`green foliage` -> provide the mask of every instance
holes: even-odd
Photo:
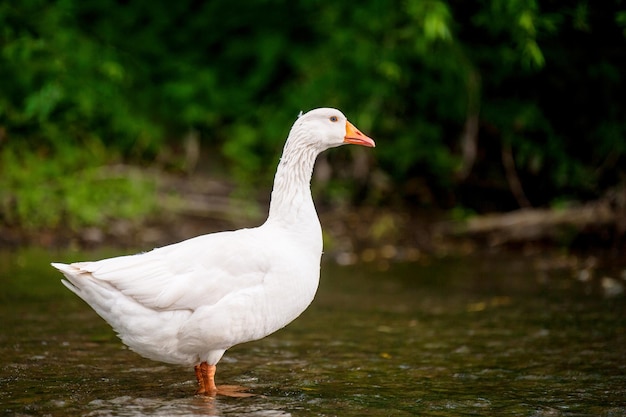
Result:
[[[119,60],[119,53],[111,46],[104,45],[80,30],[73,22],[74,6],[71,1],[49,2],[38,0],[26,0],[16,5],[6,1],[0,5],[0,24],[3,28],[1,44],[0,85],[3,97],[0,103],[0,120],[7,131],[7,138],[11,141],[26,139],[36,146],[40,144],[59,146],[71,145],[78,146],[85,140],[102,139],[126,152],[141,152],[149,148],[148,143],[162,137],[161,127],[153,124],[129,99],[127,88],[132,85],[132,75]]]
[[[101,225],[112,219],[129,219],[142,218],[156,212],[156,188],[154,182],[142,176],[125,173],[117,173],[105,166],[98,166],[97,162],[103,159],[103,150],[97,146],[95,148],[78,150],[70,147],[54,154],[39,154],[19,149],[5,148],[0,156],[0,222],[9,225],[18,225],[26,229],[63,226],[76,230],[84,226]]]
[[[418,177],[445,201],[460,188],[480,188],[487,183],[496,188],[507,189],[499,152],[510,148],[522,186],[534,204],[548,204],[552,199],[594,197],[626,176],[625,80],[626,15],[620,2],[540,2],[536,0],[481,0],[477,2],[434,0],[396,2],[377,0],[324,4],[316,0],[289,2],[274,0],[241,3],[223,0],[166,2],[95,0],[25,0],[0,3],[0,151],[3,155],[3,184],[20,188],[28,180],[15,171],[30,158],[52,165],[50,173],[33,173],[39,182],[47,175],[63,175],[70,154],[85,152],[93,145],[108,149],[96,164],[84,155],[81,175],[97,172],[95,167],[122,158],[149,164],[162,147],[178,142],[190,128],[199,132],[210,149],[220,149],[232,168],[230,173],[242,184],[267,183],[275,170],[277,154],[298,111],[323,106],[343,108],[350,119],[380,144],[370,156],[398,188]],[[94,222],[97,217],[86,204],[71,203],[71,199],[90,199],[88,191],[56,185],[67,193],[62,201],[47,191],[30,191],[42,194],[24,207],[46,201],[86,211],[81,222]],[[473,167],[467,177],[457,175],[468,154],[460,140],[465,133],[477,139]],[[30,222],[59,223],[60,214],[39,213]],[[25,216],[5,213],[3,218],[16,223]],[[465,130],[473,119],[479,120],[475,132]],[[451,199],[470,206],[477,201]],[[3,195],[26,192],[12,188]]]

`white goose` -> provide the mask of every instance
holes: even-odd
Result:
[[[172,364],[193,365],[199,387],[196,393],[208,395],[229,394],[216,386],[214,380],[216,365],[227,349],[237,344],[260,339],[284,327],[302,313],[312,301],[318,287],[322,249],[322,232],[310,191],[310,180],[317,155],[324,150],[347,143],[375,147],[374,141],[355,128],[338,109],[319,108],[300,116],[291,129],[275,176],[268,218],[260,227],[204,235],[144,253],[95,261],[68,264],[52,263],[67,278],[63,284],[86,302],[111,325],[121,339],[130,349],[147,358]]]

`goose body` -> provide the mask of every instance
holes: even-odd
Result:
[[[109,323],[128,347],[146,358],[173,364],[194,366],[199,385],[198,393],[212,395],[219,393],[214,381],[215,366],[226,350],[237,344],[262,338],[285,326],[301,314],[313,300],[319,281],[322,246],[322,232],[310,191],[310,181],[314,163],[318,154],[326,149],[348,143],[374,147],[374,141],[361,133],[336,109],[322,108],[308,112],[297,119],[289,134],[275,177],[268,218],[260,227],[204,235],[135,255],[123,256],[91,262],[52,265],[66,275],[63,284],[86,302]]]

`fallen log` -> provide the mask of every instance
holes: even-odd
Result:
[[[463,221],[447,222],[442,225],[440,232],[444,235],[462,237],[485,237],[491,245],[498,245],[517,242],[560,239],[565,236],[571,236],[589,230],[611,229],[615,231],[617,236],[623,236],[626,219],[626,212],[623,206],[614,204],[609,199],[602,199],[581,205],[561,208],[525,208],[506,213],[482,215],[471,217]]]

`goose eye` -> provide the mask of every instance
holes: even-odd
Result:
[[[332,116],[328,119],[332,122],[337,122],[338,120],[337,116]]]

